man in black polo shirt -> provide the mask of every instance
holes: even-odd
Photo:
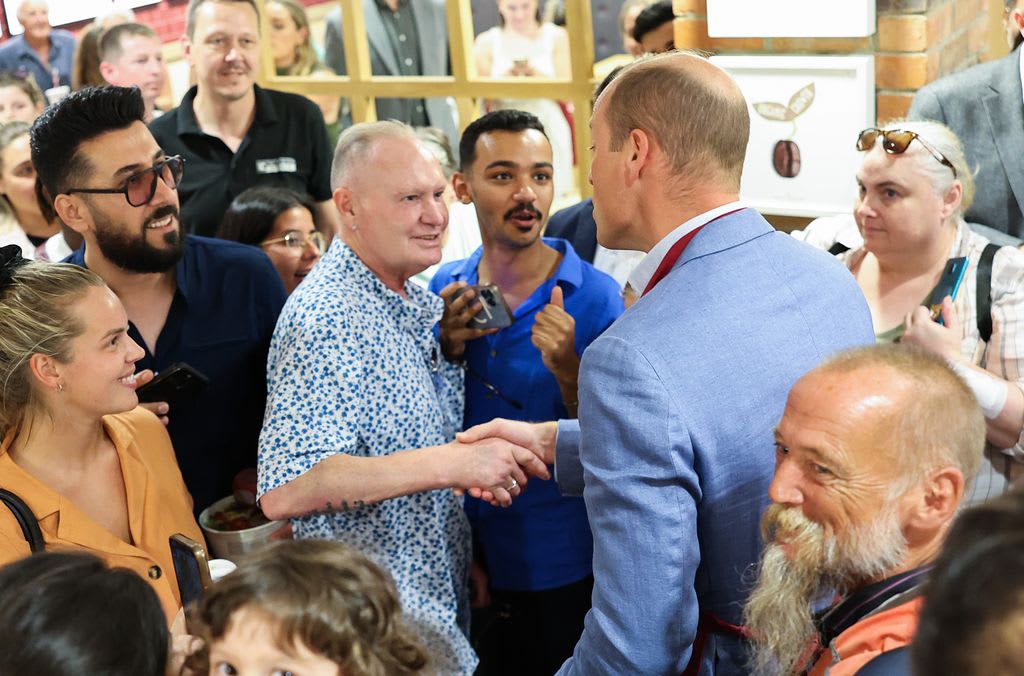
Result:
[[[338,215],[332,204],[329,181],[332,149],[322,115],[316,105],[302,96],[259,88],[253,81],[259,62],[259,18],[254,0],[190,0],[187,12],[185,54],[195,71],[197,84],[186,93],[179,106],[150,124],[154,137],[167,154],[185,157],[190,168],[179,188],[182,205],[182,220],[189,232],[213,237],[231,200],[245,189],[257,185],[279,186],[310,194],[317,202],[316,220],[321,228],[333,233]]]
[[[83,237],[85,245],[66,260],[87,267],[101,276],[122,301],[129,320],[129,334],[146,352],[135,368],[159,371],[183,361],[207,376],[209,383],[198,393],[148,407],[169,420],[168,428],[182,473],[197,511],[232,492],[232,479],[241,469],[254,466],[266,395],[265,363],[269,342],[285,297],[283,286],[269,259],[256,247],[184,234],[180,224],[177,192],[183,170],[181,158],[166,156],[144,123],[145,104],[137,88],[107,87],[77,91],[44,112],[32,129],[32,161],[60,219]]]

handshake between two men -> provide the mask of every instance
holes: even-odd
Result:
[[[438,293],[445,302],[444,315],[439,324],[439,337],[443,355],[450,362],[463,364],[468,381],[486,388],[486,398],[496,397],[518,411],[528,415],[522,404],[512,399],[491,383],[473,365],[486,373],[493,372],[493,368],[484,369],[479,362],[494,366],[476,354],[474,358],[467,355],[467,343],[493,336],[512,323],[512,314],[498,290],[493,287],[470,286],[463,280],[445,285]],[[580,359],[576,353],[575,319],[566,311],[562,287],[552,284],[550,299],[534,316],[528,332],[488,345],[477,346],[494,357],[501,351],[509,350],[514,353],[502,367],[522,366],[522,359],[540,357],[539,361],[554,380],[567,417],[576,415]],[[557,422],[528,423],[497,417],[457,435],[455,444],[508,444],[517,464],[502,483],[480,483],[466,487],[472,497],[480,498],[496,506],[507,506],[525,488],[528,476],[550,479],[547,465],[553,465]],[[534,352],[523,354],[524,343],[531,345]],[[485,303],[496,310],[496,317],[485,310]],[[467,386],[467,406],[473,391]],[[494,294],[498,299],[483,297],[486,293]],[[513,302],[522,301],[513,291]],[[519,353],[515,348],[512,343],[519,343]],[[473,417],[480,419],[479,411]]]
[[[495,506],[508,506],[526,488],[529,475],[547,480],[552,477],[546,466],[554,464],[557,422],[529,423],[498,418],[457,434],[455,443],[477,446],[497,444],[511,453],[516,466],[506,465],[508,480],[487,486],[467,486],[465,491],[472,497],[481,499]],[[495,467],[499,476],[503,468]],[[501,458],[498,454],[492,458]]]

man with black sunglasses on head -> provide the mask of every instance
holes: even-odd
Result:
[[[136,384],[139,388],[171,365],[184,361],[210,380],[200,392],[147,406],[166,421],[184,479],[198,511],[232,491],[232,480],[241,469],[254,466],[266,392],[265,365],[269,340],[285,297],[281,280],[264,254],[248,246],[184,234],[179,218],[178,186],[186,169],[182,158],[166,156],[144,123],[145,105],[138,88],[104,87],[80,90],[44,112],[31,132],[32,158],[43,194],[64,223],[83,237],[85,244],[66,260],[97,272],[122,300],[129,318],[129,335],[145,350]]]

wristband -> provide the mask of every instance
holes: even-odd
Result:
[[[994,419],[1002,412],[1008,398],[1008,384],[993,376],[979,372],[958,362],[950,361],[949,365],[953,371],[957,373],[973,393],[979,404],[985,417],[990,420]]]

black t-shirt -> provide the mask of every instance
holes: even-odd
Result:
[[[191,233],[207,236],[215,236],[224,213],[235,196],[252,186],[280,186],[311,195],[315,201],[325,201],[331,198],[330,177],[332,149],[321,112],[315,104],[299,95],[254,87],[256,99],[255,118],[238,151],[234,153],[217,137],[206,134],[199,128],[193,108],[197,87],[192,87],[183,98],[180,105],[151,123],[149,128],[167,156],[180,155],[186,160],[184,177],[178,189],[181,205],[181,221]]]

